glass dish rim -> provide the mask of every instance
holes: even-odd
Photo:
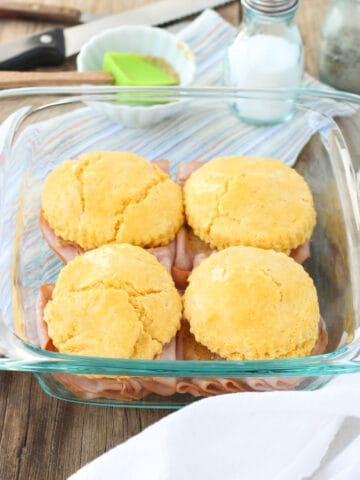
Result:
[[[295,99],[301,102],[309,101],[321,98],[346,101],[360,105],[360,95],[348,92],[333,89],[330,87],[325,87],[320,89],[304,87],[289,89],[243,89],[234,87],[222,86],[198,87],[194,86],[184,87],[179,86],[157,87],[146,87],[146,92],[143,91],[145,87],[133,86],[135,87],[113,86],[46,86],[44,87],[26,87],[0,90],[0,99],[7,99],[13,97],[20,97],[53,95],[66,96],[77,95],[81,96],[82,100],[87,96],[91,97],[97,94],[103,97],[106,94],[114,95],[121,94],[124,98],[128,97],[133,99],[134,95],[139,98],[149,98],[156,95],[161,94],[170,99],[186,100],[187,98],[206,99],[217,99],[221,101],[225,99],[258,99],[261,95],[268,99],[293,101]],[[325,116],[327,114],[320,113]]]
[[[220,376],[224,377],[239,376],[297,376],[330,375],[360,371],[360,362],[354,358],[360,350],[360,342],[355,342],[337,351],[315,356],[269,360],[221,361],[179,361],[119,359],[77,356],[46,351],[25,343],[8,329],[7,336],[11,344],[16,343],[16,352],[23,352],[18,357],[0,359],[0,369],[39,372],[87,373],[108,375],[121,373],[133,376]],[[105,101],[115,98],[120,93],[133,99],[135,94],[142,98],[154,95],[163,94],[174,100],[195,98],[201,101],[214,101],[235,100],[240,98],[257,99],[261,96],[273,100],[283,100],[304,105],[315,98],[322,98],[346,101],[360,105],[360,96],[343,92],[303,88],[290,90],[244,90],[228,87],[208,87],[204,88],[188,87],[149,87],[146,93],[140,91],[142,87],[35,87],[0,91],[0,98],[10,98],[14,96],[43,95],[60,95],[69,96],[68,100],[50,103],[32,110],[25,107],[22,117],[18,118],[6,146],[11,150],[16,133],[23,119],[41,109],[82,101],[97,100]],[[313,111],[329,119],[341,134],[340,130],[332,118],[321,112]],[[3,322],[4,328],[9,328]]]

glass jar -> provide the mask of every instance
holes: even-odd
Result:
[[[228,50],[225,65],[225,85],[248,89],[264,89],[295,88],[301,85],[304,70],[303,49],[301,37],[295,22],[295,16],[298,6],[299,0],[241,0],[243,8],[243,19],[237,37]],[[287,105],[271,101],[266,101],[261,104],[243,100],[236,103],[236,107],[241,117],[248,122],[259,124],[271,124],[288,119],[291,115],[293,109],[291,103]]]
[[[319,59],[319,76],[322,81],[342,90],[346,90],[355,93],[360,94],[360,0],[333,0],[327,11],[321,33]]]

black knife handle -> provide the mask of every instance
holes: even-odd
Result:
[[[35,67],[50,66],[57,66],[63,64],[65,57],[65,48],[64,37],[62,29],[57,28],[27,37],[6,43],[0,44],[0,70],[27,70]]]

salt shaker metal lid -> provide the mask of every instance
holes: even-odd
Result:
[[[284,14],[289,12],[293,9],[297,8],[300,0],[242,0],[242,4],[247,7],[251,8],[259,12],[266,14]]]

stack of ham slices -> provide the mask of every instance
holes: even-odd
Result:
[[[188,226],[183,226],[178,233],[175,239],[166,246],[153,248],[149,249],[168,270],[172,273],[176,286],[180,289],[186,289],[187,279],[193,268],[214,251],[209,245],[196,236]],[[57,236],[51,227],[50,227],[42,214],[40,214],[40,228],[45,239],[50,247],[64,263],[66,263],[85,251],[80,246],[72,242],[65,241]],[[194,171],[201,167],[203,163],[198,161],[192,161],[190,162],[181,164],[178,169],[176,177],[176,181],[182,188],[186,181]],[[301,264],[310,256],[310,242],[308,241],[291,251],[290,256],[296,261]],[[164,171],[169,175],[170,165],[168,160],[162,159],[154,162]]]
[[[244,391],[290,390],[294,388],[301,383],[304,379],[300,377],[272,377],[266,378],[252,377],[230,378],[197,378],[163,377],[152,378],[142,377],[114,377],[91,378],[70,374],[54,374],[55,378],[78,398],[87,399],[103,398],[126,401],[139,400],[152,393],[164,396],[170,396],[176,393],[189,394],[196,396],[207,396]],[[189,330],[188,323],[184,321],[181,329],[176,336],[163,349],[157,360],[223,360],[196,342]],[[47,302],[51,299],[54,285],[42,285],[40,291],[38,305],[38,334],[41,348],[52,351],[57,351],[47,333],[47,325],[44,320],[44,309]],[[327,336],[323,321],[320,318],[318,340],[312,352],[313,356],[324,352],[327,342]],[[204,351],[197,356],[196,347]]]
[[[280,390],[293,389],[305,379],[298,377],[272,377],[266,378],[252,377],[235,379],[231,378],[175,378],[160,377],[156,378],[138,377],[90,377],[67,374],[53,374],[57,380],[77,397],[84,399],[104,398],[125,401],[139,400],[152,393],[164,396],[170,396],[176,393],[204,396],[215,395],[230,392],[248,391]],[[189,226],[185,225],[180,230],[175,239],[166,246],[149,249],[166,268],[170,272],[179,291],[183,292],[187,285],[187,280],[192,270],[205,258],[214,253],[213,249],[194,234]],[[199,357],[191,352],[195,342],[185,320],[181,329],[173,340],[164,347],[162,353],[156,360],[222,360],[209,351]],[[44,237],[52,250],[66,263],[85,251],[80,246],[57,237],[42,215],[40,215],[40,226]],[[41,286],[38,302],[38,335],[41,348],[52,351],[57,351],[47,333],[47,326],[44,320],[44,309],[48,301],[52,298],[53,284]],[[186,180],[203,163],[195,161],[182,164],[178,169],[176,181],[182,187]],[[320,318],[318,340],[313,350],[312,355],[323,353],[326,347],[327,336],[323,321]],[[291,256],[299,263],[303,263],[310,255],[309,240],[292,251]],[[169,161],[159,159],[156,164],[169,174]]]

